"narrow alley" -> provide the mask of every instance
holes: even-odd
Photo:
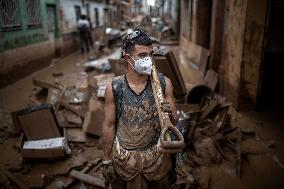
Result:
[[[279,0],[86,0],[0,0],[0,188],[9,189],[25,188],[70,189],[113,188],[229,189],[249,189],[284,188],[284,129],[282,79],[282,67],[281,61],[284,56],[284,26],[278,22],[284,17],[284,2]],[[152,139],[157,131],[159,135],[154,145],[140,148],[141,141],[147,137],[141,137],[144,132]],[[142,138],[133,149],[127,148],[121,140],[124,133],[129,138],[126,144],[130,144],[131,137],[135,141]],[[159,169],[171,167],[167,174],[160,179],[159,174],[164,171],[154,171],[156,166],[150,158],[157,159]],[[139,72],[138,66],[144,67],[149,56],[151,61],[151,73]],[[106,158],[108,149],[107,138],[112,128],[114,134],[110,142],[111,158]],[[138,82],[130,83],[133,75],[141,81],[146,78],[143,89]],[[122,77],[126,85],[120,85],[121,91],[113,83]],[[157,126],[156,119],[151,120],[152,116],[157,118],[159,127],[156,131],[140,129]],[[138,123],[127,129],[121,129],[125,123]],[[181,144],[180,147],[165,147],[164,144]],[[113,127],[106,127],[113,115]],[[167,113],[164,104],[168,104],[170,109]],[[149,99],[140,103],[139,98]],[[167,124],[174,126],[177,130],[171,129]],[[131,100],[136,104],[128,107]],[[142,36],[142,41],[134,41]],[[173,97],[174,109],[170,101]],[[154,156],[151,149],[156,149]],[[112,86],[111,93],[107,87]],[[133,174],[130,179],[125,176]],[[141,117],[143,125],[139,125]]]

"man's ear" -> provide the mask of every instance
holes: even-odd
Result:
[[[128,62],[132,61],[131,60],[130,54],[126,53],[124,55],[124,59]]]

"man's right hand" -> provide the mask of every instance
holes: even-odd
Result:
[[[105,183],[107,187],[115,178],[116,178],[113,166],[110,162],[110,164],[107,164],[103,165],[103,175],[105,179]]]

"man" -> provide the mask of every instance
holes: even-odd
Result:
[[[89,43],[92,49],[93,47],[93,39],[92,35],[93,29],[92,23],[90,17],[87,17],[87,19],[89,23],[90,28],[88,33],[88,37]]]
[[[86,49],[87,52],[89,52],[89,46],[90,42],[89,41],[90,25],[89,21],[87,19],[86,15],[81,15],[80,19],[79,19],[77,24],[77,28],[79,32],[80,39],[81,53],[84,53]]]
[[[136,30],[126,36],[123,40],[123,54],[127,64],[128,62],[126,75],[115,77],[111,84],[107,85],[105,95],[105,119],[103,125],[102,133],[104,174],[107,180],[114,176],[112,172],[113,168],[117,177],[123,180],[123,188],[133,189],[160,188],[169,188],[169,172],[172,168],[171,157],[167,154],[161,154],[157,152],[157,145],[161,130],[158,114],[152,90],[151,79],[152,59],[151,57],[153,53],[151,39],[141,30]],[[171,112],[170,117],[173,123],[176,121],[176,110],[173,98],[173,90],[171,81],[160,73],[159,77],[166,101],[163,105],[163,111],[167,112]]]

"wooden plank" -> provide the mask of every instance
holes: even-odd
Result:
[[[7,171],[5,171],[6,176],[16,184],[18,185],[16,186],[18,186],[22,189],[28,189],[31,187],[29,187],[21,180],[16,176],[13,174]]]
[[[99,101],[91,99],[89,103],[89,111],[87,114],[82,127],[83,127],[84,132],[98,136],[101,136],[102,129],[102,125],[104,120],[104,108],[103,104]]]
[[[177,99],[182,98],[183,98],[186,93],[186,90],[184,82],[181,78],[181,77],[177,75],[180,72],[176,70],[174,70],[178,68],[176,66],[172,66],[172,64],[176,64],[174,57],[171,56],[173,55],[168,55],[168,60],[166,57],[162,56],[155,56],[154,58],[155,64],[160,72],[170,79],[173,85],[174,90],[174,94]]]
[[[61,136],[55,116],[50,106],[46,105],[38,105],[40,106],[36,106],[22,110],[18,111],[17,115],[17,119],[18,119],[20,124],[23,129],[26,136],[28,140],[37,140],[51,138],[59,137]]]
[[[180,37],[180,42],[182,49],[187,53],[185,53],[187,58],[197,66],[202,75],[205,75],[206,67],[207,69],[208,58],[210,54],[209,50],[202,47],[188,40],[183,37]]]
[[[70,174],[70,176],[79,180],[88,184],[90,184],[94,186],[98,186],[104,188],[105,188],[105,183],[103,178],[99,178],[99,177],[86,174],[79,171],[73,170],[72,170]]]
[[[41,81],[36,79],[33,79],[33,83],[34,85],[42,88],[45,88],[50,89],[48,88],[62,89],[62,87],[56,85],[45,81]]]

